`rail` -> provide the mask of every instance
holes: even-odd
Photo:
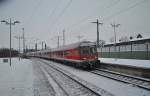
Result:
[[[150,79],[147,79],[139,77],[128,75],[120,73],[107,70],[101,69],[94,68],[96,69],[89,72],[91,72],[97,75],[103,76],[114,80],[120,81],[126,83],[127,83],[138,86],[138,87],[148,90],[150,90]]]
[[[87,94],[91,94],[93,96],[93,95],[98,96],[114,96],[114,95],[106,91],[101,89],[95,88],[93,86],[91,87],[87,86],[89,85],[85,83],[86,82],[82,83],[84,82],[78,79],[73,78],[76,76],[68,75],[68,73],[66,71],[59,68],[53,65],[53,66],[48,63],[41,60],[38,60],[43,63],[44,63],[43,66],[44,64],[47,65],[47,67],[45,65],[45,68],[49,68],[48,67],[48,65],[50,69],[51,67],[53,71],[54,70],[58,72],[60,73],[58,74],[62,74],[68,78],[73,81],[77,84],[81,86],[79,87],[78,85],[79,90],[81,88],[83,92],[83,88],[85,90],[87,90],[87,92],[92,92]],[[81,87],[82,85],[82,89]],[[96,91],[97,90],[99,91]]]

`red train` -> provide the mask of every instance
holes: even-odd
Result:
[[[101,62],[98,60],[98,56],[97,49],[95,43],[87,41],[83,41],[81,42],[76,43],[68,45],[66,45],[58,48],[48,49],[50,50],[39,51],[35,52],[27,53],[27,56],[34,57],[38,57],[48,59],[59,62],[63,63],[77,67],[88,68],[86,67],[90,68],[94,66],[95,66]]]

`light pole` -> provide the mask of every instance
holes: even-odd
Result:
[[[37,44],[39,39],[37,37],[35,40],[35,49],[37,52],[38,48],[37,49],[38,45],[39,44]]]
[[[4,20],[0,21],[3,23],[7,23],[5,24],[10,26],[10,67],[11,65],[11,25],[16,25],[14,24],[19,23],[21,22],[17,21],[12,22],[11,19],[11,17],[9,21]]]
[[[116,52],[116,40],[117,36],[116,32],[116,28],[120,26],[120,24],[115,24],[115,22],[112,24],[110,25],[114,28],[114,32],[115,42],[114,47],[115,45],[115,54]]]

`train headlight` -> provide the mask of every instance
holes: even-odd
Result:
[[[88,58],[83,58],[83,60],[86,60]]]

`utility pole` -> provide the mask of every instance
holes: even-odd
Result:
[[[84,37],[80,35],[78,36],[77,37],[80,43],[81,38],[82,38]]]
[[[63,30],[63,47],[65,44],[65,30]]]
[[[47,48],[47,46],[45,42],[45,51]]]
[[[37,51],[37,43],[35,43],[35,51]]]
[[[60,36],[57,36],[58,39],[57,46],[59,49],[59,42]]]
[[[10,55],[10,67],[11,65],[11,25],[14,25],[21,22],[17,21],[12,22],[11,19],[11,17],[9,21],[9,22],[5,20],[0,21],[6,23],[6,25],[9,25],[10,29],[10,51],[9,49],[10,53],[9,51]]]
[[[19,55],[20,53],[20,39],[22,39],[22,37],[20,36],[15,36],[16,40],[17,38],[19,42]],[[20,59],[20,54],[19,56],[19,61]]]
[[[35,51],[39,50],[38,49],[38,40],[40,39],[36,38],[35,41]]]
[[[42,51],[43,49],[43,40],[42,42]]]
[[[65,30],[63,30],[63,46],[65,46]],[[65,51],[63,51],[63,58],[65,55]]]
[[[44,50],[44,43],[46,47],[46,42],[42,41],[41,42],[42,46],[42,50]],[[45,47],[45,49],[46,49],[46,48]]]
[[[97,25],[97,47],[99,47],[99,25],[103,25],[103,23],[100,23],[98,19],[97,20],[96,22],[92,22],[92,23],[96,23]]]
[[[26,52],[27,54],[28,50],[28,46],[26,45],[25,53]]]
[[[110,25],[114,28],[114,32],[115,44],[114,43],[115,50],[115,54],[116,52],[116,40],[117,36],[116,32],[116,28],[120,26],[120,24],[115,24],[115,22],[112,24]]]
[[[25,39],[24,32],[24,28],[22,28],[22,33],[23,31],[22,35],[23,39],[23,55],[25,52]]]

